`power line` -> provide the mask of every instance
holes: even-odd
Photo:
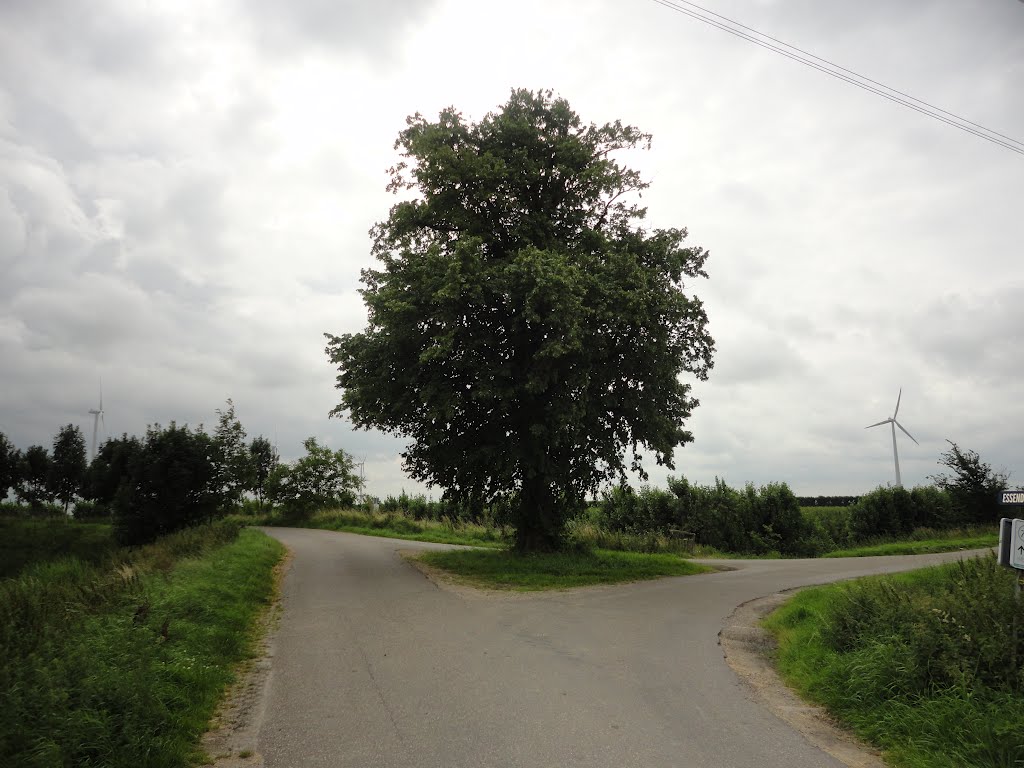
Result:
[[[1024,155],[1024,143],[955,114],[866,77],[750,27],[686,0],[653,0],[653,2],[714,27],[828,75],[870,92],[1019,154]]]

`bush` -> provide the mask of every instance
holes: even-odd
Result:
[[[901,487],[880,487],[862,497],[850,510],[850,529],[853,540],[860,542],[880,537],[904,536],[919,528],[943,529],[955,525],[958,519],[951,495],[946,491],[933,487],[917,487],[909,492]]]
[[[355,494],[363,482],[354,472],[353,458],[343,450],[333,451],[319,444],[313,436],[303,442],[307,454],[293,463],[279,463],[270,471],[267,481],[267,497],[273,503],[282,507],[286,515],[298,518],[305,518],[322,509],[351,507],[355,501]]]
[[[200,431],[192,431],[187,427],[177,427],[173,422],[165,429],[158,426],[149,428],[141,449],[131,460],[128,478],[119,486],[114,503],[114,517],[115,535],[121,544],[143,544],[174,531],[215,519],[222,502],[211,457],[213,448],[211,437]]]

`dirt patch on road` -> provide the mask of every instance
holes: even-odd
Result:
[[[804,736],[808,741],[851,768],[887,768],[878,752],[860,741],[854,736],[837,725],[823,708],[806,702],[784,684],[775,669],[770,657],[775,645],[774,637],[760,626],[760,619],[780,606],[792,596],[792,591],[754,600],[740,605],[727,620],[719,634],[719,638],[727,663],[752,690],[756,700]]]
[[[274,570],[274,589],[271,601],[258,620],[256,632],[258,639],[254,657],[242,663],[236,671],[236,680],[226,693],[202,741],[203,749],[213,760],[205,764],[216,768],[262,768],[264,761],[256,749],[259,729],[263,719],[266,699],[265,695],[270,676],[273,653],[272,635],[281,615],[281,588],[284,577],[291,565],[293,552],[288,549]]]

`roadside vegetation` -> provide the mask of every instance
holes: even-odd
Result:
[[[28,566],[70,556],[87,564],[98,564],[108,559],[117,548],[109,524],[79,522],[60,517],[44,519],[20,519],[12,517],[0,516],[0,579],[15,576]]]
[[[851,583],[804,590],[764,621],[778,639],[777,663],[785,680],[808,698],[824,705],[839,721],[882,750],[893,765],[909,768],[1013,767],[1024,762],[1024,605],[1014,599],[1013,571],[999,567],[991,556],[894,576],[864,579]]]
[[[101,558],[65,554],[54,560],[44,551],[53,531],[80,523],[4,520],[6,532],[21,528],[20,540],[33,539],[39,562],[0,582],[0,706],[0,764],[31,768],[57,766],[187,766],[201,759],[198,743],[226,686],[232,681],[232,668],[252,652],[254,620],[272,596],[274,568],[283,547],[263,534],[224,521],[184,529],[143,547],[110,550]],[[87,526],[91,536],[101,527]]]
[[[426,552],[415,555],[416,559],[445,572],[458,581],[482,588],[522,591],[563,589],[601,584],[616,583],[707,572],[711,569],[673,555],[661,554],[644,554],[601,550],[521,555],[505,550],[458,550]]]
[[[448,519],[418,519],[402,512],[387,512],[356,509],[320,510],[309,515],[296,517],[274,512],[236,515],[233,519],[252,525],[313,528],[400,539],[482,547],[499,547],[504,545],[508,538],[507,531],[487,525]]]

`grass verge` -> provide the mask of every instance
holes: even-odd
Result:
[[[579,553],[517,555],[505,550],[460,550],[421,553],[414,558],[444,572],[460,582],[483,588],[520,591],[563,589],[600,584],[628,582],[670,576],[684,576],[712,570],[673,555],[659,554],[646,554],[601,550]]]
[[[18,577],[0,583],[0,652],[5,660],[0,672],[0,764],[31,768],[57,766],[147,766],[173,768],[194,764],[204,758],[198,745],[222,693],[233,678],[232,667],[252,653],[254,620],[273,592],[273,568],[283,552],[280,544],[256,531],[221,524],[182,531],[149,546],[122,552],[104,568],[70,558],[30,567]]]
[[[997,566],[991,556],[911,573],[804,590],[764,621],[779,641],[777,663],[783,678],[806,697],[825,706],[842,723],[884,751],[887,761],[902,768],[962,768],[966,766],[1012,767],[1024,764],[1024,637],[1019,637],[1014,670],[1012,644],[1014,612],[1019,625],[1024,627],[1024,608],[1013,600],[1012,573]]]
[[[256,525],[300,527],[339,531],[367,535],[408,540],[494,548],[503,546],[506,540],[504,532],[495,528],[467,523],[453,523],[446,521],[418,520],[400,513],[368,512],[357,510],[324,510],[303,518],[293,518],[275,514],[260,516],[238,516],[234,518],[246,525]]]
[[[997,533],[986,533],[977,535],[957,536],[950,538],[937,538],[882,543],[831,551],[820,556],[826,558],[907,555],[925,554],[996,547],[999,538]]]

